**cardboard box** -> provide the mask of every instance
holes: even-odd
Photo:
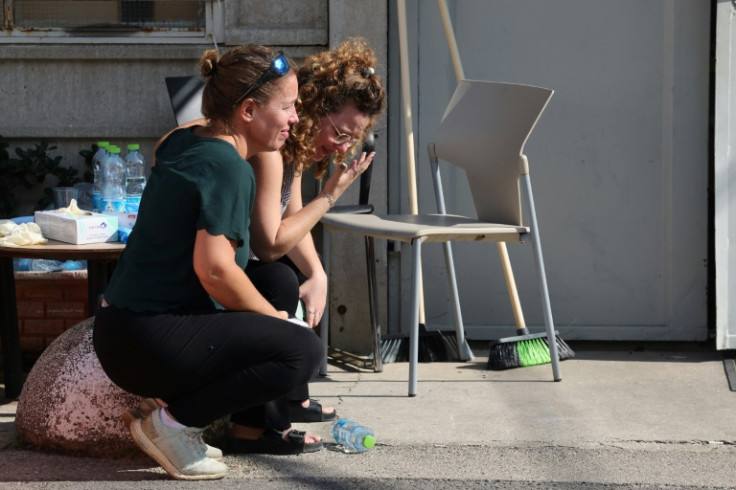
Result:
[[[46,238],[74,244],[81,244],[117,241],[118,217],[113,215],[94,213],[79,215],[54,211],[36,211],[34,217],[43,234]]]
[[[127,212],[123,213],[118,213],[118,227],[123,228],[127,228],[132,229],[137,219],[137,212]]]

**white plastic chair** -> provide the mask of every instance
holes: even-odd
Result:
[[[429,151],[438,209],[438,214],[373,214],[351,215],[327,214],[321,221],[329,232],[346,232],[412,244],[412,281],[408,396],[415,396],[417,391],[418,342],[421,247],[424,242],[443,242],[449,287],[453,302],[457,344],[467,350],[458,354],[463,359],[470,359],[472,355],[465,340],[450,241],[528,242],[532,244],[543,310],[554,380],[561,380],[560,367],[530,179],[528,162],[523,150],[528,137],[552,95],[552,90],[526,85],[485,81],[461,80],[451,98]],[[466,171],[478,218],[446,214],[439,169],[438,158],[454,164]],[[520,183],[530,216],[527,224],[522,223]]]

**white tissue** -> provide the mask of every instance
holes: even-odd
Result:
[[[72,199],[68,207],[63,207],[56,210],[56,212],[69,214],[76,215],[92,215],[92,213],[88,211],[83,210],[79,208],[76,199]]]

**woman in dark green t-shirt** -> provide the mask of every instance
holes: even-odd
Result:
[[[156,163],[142,198],[138,219],[105,294],[103,306],[95,319],[94,348],[108,377],[123,389],[140,396],[160,399],[167,405],[129,424],[134,441],[172,476],[179,479],[222,479],[228,468],[218,460],[222,452],[203,443],[200,435],[206,426],[224,416],[271,400],[306,382],[325,356],[320,340],[308,330],[287,321],[287,312],[276,310],[256,289],[244,272],[249,244],[248,227],[255,194],[253,170],[246,159],[257,152],[278,150],[289,136],[290,127],[299,120],[296,113],[297,81],[287,57],[260,46],[240,46],[220,56],[213,49],[202,54],[200,70],[205,79],[202,109],[208,124],[177,130],[168,135],[155,152]],[[313,442],[310,449],[321,449],[321,442]],[[284,436],[299,437],[293,430]]]

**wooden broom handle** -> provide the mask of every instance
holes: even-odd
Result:
[[[448,8],[445,0],[438,0],[440,10],[450,53],[457,81],[459,82],[465,78],[463,69],[459,54],[453,27]]]
[[[405,0],[397,0],[397,9],[399,29],[400,65],[402,97],[402,110],[404,126],[409,206],[411,214],[418,215],[418,205],[415,160],[414,139],[412,121],[410,75],[408,50],[406,4]],[[419,291],[419,323],[426,325],[421,264],[418,271]]]
[[[497,242],[497,247],[508,289],[513,311],[517,326],[517,330],[523,330],[526,326],[523,314],[513,273],[508,255],[507,248],[505,242]]]
[[[510,262],[505,242],[497,242],[497,248],[505,277],[511,303],[518,331],[526,327],[512,268]],[[463,69],[459,54],[453,27],[448,8],[445,0],[438,0],[440,10],[455,73],[458,82],[465,78]]]

